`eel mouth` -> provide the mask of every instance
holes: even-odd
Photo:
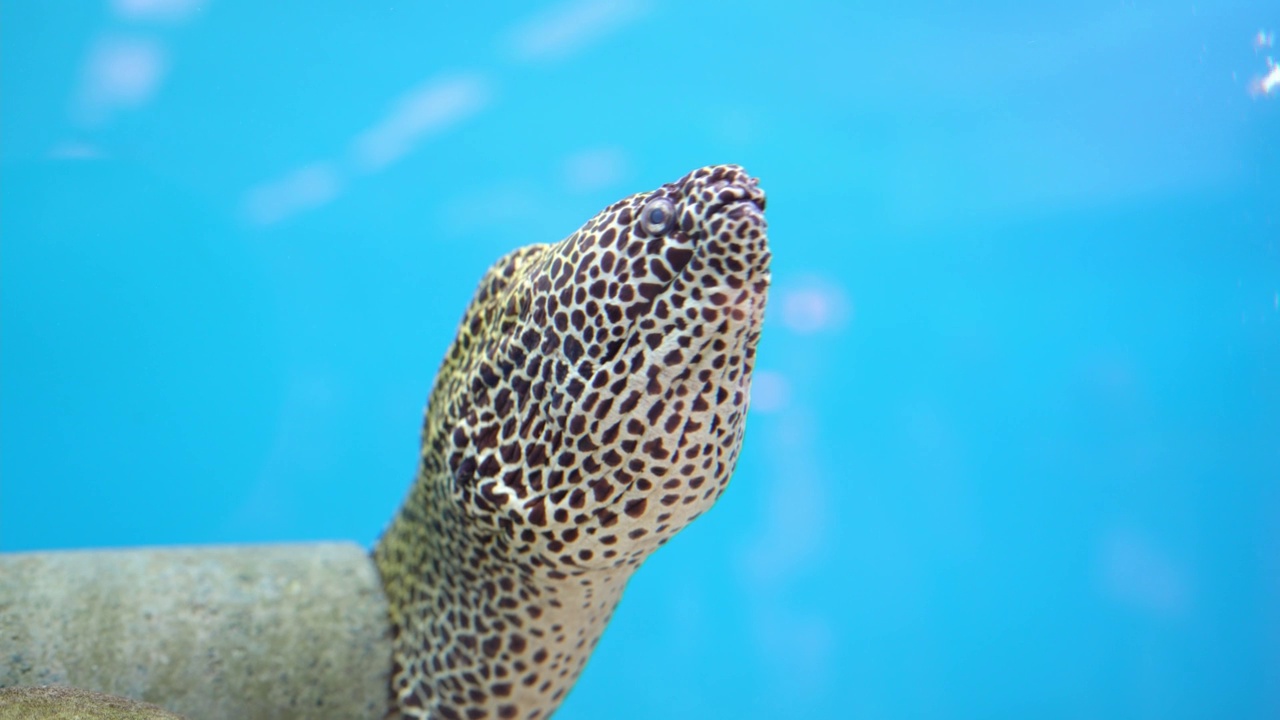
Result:
[[[678,278],[691,279],[688,267],[694,256],[706,261],[713,255],[740,254],[737,248],[720,247],[713,242],[723,230],[735,231],[739,241],[753,225],[761,238],[765,237],[767,225],[764,215],[767,204],[765,192],[760,188],[758,179],[749,177],[742,181],[720,180],[701,192],[693,190],[685,200],[686,203],[706,203],[698,212],[703,218],[688,247],[670,249],[665,255],[671,266],[672,276],[662,284],[669,287]]]
[[[664,297],[670,301],[672,293],[691,294],[696,299],[701,291],[714,292],[713,287],[728,283],[734,288],[750,285],[761,275],[768,273],[767,222],[764,215],[768,200],[757,179],[738,172],[732,177],[716,180],[706,185],[680,188],[684,215],[691,212],[698,217],[691,226],[686,223],[678,234],[684,241],[678,246],[669,248],[662,254],[670,269],[670,275],[645,295],[647,301],[637,314],[637,318],[649,316],[657,299]]]

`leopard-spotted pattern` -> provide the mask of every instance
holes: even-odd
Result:
[[[404,504],[373,552],[391,607],[393,634],[392,714],[418,718],[547,718],[560,704],[587,662],[631,575],[646,557],[714,503],[724,490],[740,451],[751,376],[770,277],[763,193],[740,166],[699,168],[678,181],[616,202],[560,243],[527,246],[502,257],[483,278],[438,374],[425,417],[419,473]]]

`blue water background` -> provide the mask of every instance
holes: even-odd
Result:
[[[412,479],[420,414],[441,355],[481,272],[508,248],[562,238],[607,203],[713,163],[743,163],[767,189],[775,274],[746,444],[730,493],[639,571],[588,669],[557,718],[1278,718],[1280,706],[1280,88],[1265,91],[1280,13],[1275,2],[701,2],[606,0],[518,3],[124,0],[72,3],[5,0],[0,18],[0,550],[336,539],[373,543]]]

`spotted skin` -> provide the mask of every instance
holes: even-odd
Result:
[[[549,718],[583,670],[632,573],[652,552],[712,505],[724,491],[739,454],[754,360],[770,278],[763,191],[739,166],[712,166],[611,205],[562,242],[521,247],[500,259],[483,277],[438,374],[426,411],[419,470],[407,498],[373,553],[389,600],[393,633],[392,716],[440,719]]]

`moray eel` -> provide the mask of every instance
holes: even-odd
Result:
[[[529,245],[503,256],[483,277],[440,369],[425,414],[419,470],[407,497],[373,552],[391,608],[392,642],[391,717],[547,719],[564,700],[597,643],[632,573],[651,553],[711,506],[723,493],[739,455],[754,361],[770,279],[763,190],[738,166],[713,166],[612,204],[560,243]]]

